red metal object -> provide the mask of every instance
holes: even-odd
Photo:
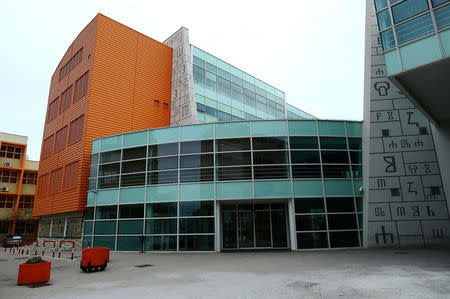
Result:
[[[75,241],[66,240],[62,240],[60,241],[58,257],[59,259],[61,256],[61,252],[62,244],[65,243],[71,243],[72,245],[71,261],[72,259],[73,261],[74,255]]]
[[[50,278],[51,265],[51,261],[47,261],[42,263],[31,264],[23,263],[19,265],[18,277],[17,282],[20,285],[39,283],[48,281]]]
[[[87,248],[82,250],[82,258],[80,264],[80,268],[85,272],[91,272],[94,270],[99,270],[103,271],[106,267],[109,260],[109,248],[101,247],[95,248]]]
[[[51,243],[53,244],[53,248],[57,247],[56,246],[56,241],[52,240],[44,240],[43,245],[42,255],[43,257],[45,253],[44,250],[45,252],[45,247],[46,243]]]

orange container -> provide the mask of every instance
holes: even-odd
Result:
[[[110,249],[103,247],[99,247],[95,248],[88,248],[82,250],[82,258],[80,264],[80,268],[85,272],[91,272],[94,270],[101,270],[103,271],[106,267],[109,260],[109,255]]]
[[[17,280],[18,285],[22,285],[40,283],[48,281],[50,279],[51,265],[51,261],[45,261],[47,262],[31,264],[23,263],[19,265],[18,279]]]

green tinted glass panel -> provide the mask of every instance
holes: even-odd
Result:
[[[215,240],[214,235],[201,235],[197,236],[189,235],[181,235],[179,238],[179,250],[182,251],[213,251],[215,243],[214,245]]]
[[[123,140],[123,146],[124,148],[128,147],[132,147],[136,146],[145,145],[147,144],[147,137],[148,131],[141,131],[139,132],[129,133],[124,135]]]
[[[219,123],[215,124],[215,134],[216,138],[238,137],[243,137],[250,136],[250,123],[248,122],[233,122],[229,123]]]
[[[323,136],[345,136],[345,131],[344,122],[334,121],[319,121],[319,134]]]
[[[120,251],[141,251],[142,249],[142,245],[140,241],[140,236],[118,236],[117,239],[117,250]]]
[[[120,203],[135,203],[144,202],[145,198],[145,189],[144,187],[141,187],[137,188],[131,188],[121,189],[120,192]]]
[[[116,232],[116,221],[96,221],[95,223],[94,230],[94,234],[115,234]]]
[[[83,239],[82,247],[83,249],[85,248],[92,247],[92,237],[90,236],[84,236]]]
[[[146,224],[145,233],[148,234],[176,234],[177,232],[177,219],[153,219],[149,220],[146,220]]]
[[[184,141],[187,140],[197,140],[213,138],[213,125],[211,124],[204,124],[206,125],[201,125],[185,126],[181,127],[180,136],[180,140]]]
[[[118,224],[118,234],[142,234],[143,230],[143,220],[120,220]]]
[[[114,204],[118,202],[118,191],[116,188],[115,190],[111,190],[99,191],[97,194],[97,205],[107,205]]]
[[[292,136],[306,136],[313,135],[313,136],[317,135],[317,122],[315,121],[288,121],[289,130],[289,134]]]
[[[146,236],[145,239],[145,250],[148,251],[175,251],[177,248],[177,237],[175,236]]]
[[[229,183],[216,183],[216,199],[228,199],[253,198],[252,182],[231,182]]]
[[[102,139],[101,144],[101,151],[103,152],[112,150],[119,149],[122,147],[122,135],[116,135],[118,136],[113,136],[105,138]]]
[[[353,190],[352,181],[350,180],[325,180],[324,185],[325,183],[325,191],[327,196],[336,196],[340,195],[349,196],[353,196]]]
[[[432,36],[419,40],[405,46],[399,48],[404,70],[410,69],[439,59],[441,58],[439,47],[436,36],[432,34]]]
[[[92,141],[92,148],[91,152],[92,154],[97,153],[99,153],[100,149],[100,142],[101,140],[99,139],[97,139]]]
[[[167,128],[151,130],[149,132],[149,144],[166,143],[174,142],[178,141],[178,137],[179,131],[178,133],[179,128],[177,127],[173,127],[171,128]]]
[[[287,134],[287,126],[286,121],[254,121],[256,122],[252,122],[252,136],[286,136]]]
[[[360,180],[355,180],[353,181],[355,194],[357,197],[358,195],[362,196],[363,194],[363,192],[360,192],[361,186],[362,188],[362,181]]]
[[[439,33],[440,38],[442,47],[443,48],[444,56],[446,57],[450,56],[450,29],[444,31]]]
[[[87,200],[87,204],[85,205],[90,206],[94,206],[95,204],[95,193],[93,192],[88,192]]]
[[[176,185],[166,185],[164,186],[152,186],[147,188],[147,202],[164,201],[174,201],[178,200],[178,186]]]
[[[258,198],[263,198],[284,197],[290,197],[292,196],[291,187],[291,182],[289,181],[265,181],[263,182],[255,182],[255,197]]]
[[[202,59],[205,59],[205,55],[206,53],[200,49],[196,47],[193,46],[192,48],[193,50],[193,55],[194,55]]]
[[[160,203],[151,203],[147,204],[146,209],[146,216],[147,218],[158,217],[177,217],[177,203],[175,202],[164,202]]]
[[[213,199],[214,197],[214,184],[182,184],[184,185],[180,185],[180,200],[196,200]]]
[[[361,137],[362,135],[362,125],[361,123],[351,122],[346,122],[347,128],[347,136],[352,137]]]
[[[384,54],[384,56],[386,64],[387,73],[389,74],[393,74],[397,73],[401,71],[401,68],[399,58],[397,51],[398,50],[394,50]]]
[[[314,180],[306,181],[308,180],[304,180],[300,181],[293,181],[294,196],[298,197],[313,196],[323,196],[323,188],[322,181],[320,180]]]
[[[111,250],[115,250],[115,237],[103,236],[95,236],[94,239],[93,247],[106,247],[110,249]]]
[[[85,221],[84,224],[84,230],[83,234],[86,235],[91,235],[93,231],[93,222],[91,221]]]

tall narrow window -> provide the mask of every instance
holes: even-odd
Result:
[[[62,93],[61,98],[61,102],[60,106],[59,113],[61,113],[65,110],[70,106],[72,97],[73,89],[73,85],[72,85]]]
[[[87,93],[88,77],[88,72],[87,72],[79,78],[75,83],[75,90],[74,103]]]
[[[81,61],[82,57],[82,50],[84,49],[80,49],[65,65],[61,68],[60,73],[60,80]]]
[[[55,193],[59,191],[60,190],[62,174],[62,168],[56,170],[51,173],[50,190],[51,193]]]
[[[42,154],[42,159],[44,159],[50,156],[52,153],[53,144],[54,140],[54,135],[51,135],[45,139],[43,143]]]
[[[25,172],[23,176],[22,184],[27,184],[36,185],[37,179],[37,173],[33,172]]]
[[[54,100],[54,101],[49,104],[48,109],[48,113],[47,122],[49,122],[54,119],[58,115],[59,97]]]
[[[39,180],[38,189],[39,195],[41,195],[42,196],[47,194],[48,190],[48,179],[49,175],[47,174],[40,176]]]
[[[60,151],[65,148],[66,144],[67,134],[68,128],[66,125],[65,127],[56,132],[55,150],[55,154],[56,153]]]
[[[70,126],[69,145],[71,145],[76,142],[82,139],[84,114],[79,117],[71,122]]]
[[[76,186],[77,181],[78,167],[79,163],[77,160],[77,162],[67,165],[65,169],[64,189],[67,189],[72,188]]]

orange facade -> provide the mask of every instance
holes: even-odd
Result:
[[[172,63],[172,48],[150,38],[99,13],[78,36],[67,51],[52,77],[51,81],[39,172],[37,191],[33,214],[37,216],[84,210],[86,202],[86,196],[89,172],[89,166],[92,140],[102,136],[155,127],[168,126],[170,122],[170,110]]]

